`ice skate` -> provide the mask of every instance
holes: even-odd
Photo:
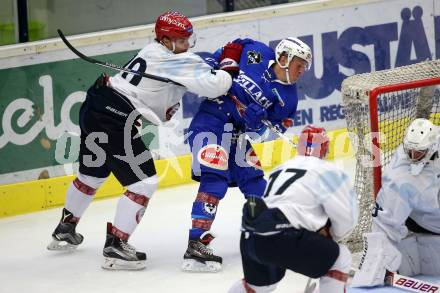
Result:
[[[221,270],[222,264],[222,258],[213,254],[213,250],[209,246],[209,244],[214,238],[210,231],[207,231],[202,234],[198,240],[189,240],[188,247],[184,255],[184,261],[182,266],[182,270],[192,272],[217,272]]]
[[[136,251],[136,249],[125,241],[119,238],[111,233],[112,227],[112,223],[107,223],[107,235],[105,245],[103,250],[104,260],[102,268],[110,270],[140,270],[146,268],[146,253]]]
[[[62,213],[62,217],[60,222],[52,234],[52,241],[47,247],[48,250],[69,251],[75,250],[83,241],[83,236],[75,231],[77,223],[73,221],[73,214],[64,208]]]

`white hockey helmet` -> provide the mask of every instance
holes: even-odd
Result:
[[[300,39],[292,37],[288,37],[288,38],[281,40],[278,44],[275,49],[276,61],[281,68],[287,68],[289,65],[292,59],[296,56],[306,61],[307,63],[306,69],[310,69],[312,61],[312,53],[310,47],[302,41]],[[280,57],[284,54],[287,56],[287,61],[285,65],[281,65],[279,62]]]
[[[437,127],[428,120],[423,118],[417,118],[411,123],[407,129],[403,142],[403,147],[408,159],[411,163],[412,172],[415,175],[419,174],[423,167],[438,149],[438,139],[439,139]]]

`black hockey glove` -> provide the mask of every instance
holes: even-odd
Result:
[[[281,211],[277,208],[271,208],[269,209],[263,199],[256,197],[249,197],[243,208],[242,227],[245,231],[260,233],[273,232],[282,230],[293,227]]]

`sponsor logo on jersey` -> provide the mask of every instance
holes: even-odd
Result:
[[[249,149],[246,154],[245,158],[247,163],[251,166],[257,169],[262,170],[261,164],[254,150],[253,149]]]
[[[175,104],[166,110],[166,119],[167,121],[171,120],[171,119],[178,110],[180,108],[180,104],[179,102]]]
[[[253,100],[262,106],[267,109],[268,108],[274,103],[265,96],[264,97],[263,92],[261,88],[249,77],[242,73],[234,79],[235,82],[243,88],[246,92],[246,93],[250,95]]]
[[[247,60],[247,64],[259,64],[261,61],[261,54],[259,52],[253,51],[248,51],[247,53],[248,57]]]
[[[228,155],[226,151],[222,146],[214,144],[209,145],[205,146],[199,151],[198,155],[198,159],[199,163],[203,165],[214,169],[223,170],[228,170]]]

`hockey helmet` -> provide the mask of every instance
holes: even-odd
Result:
[[[161,41],[163,37],[167,37],[171,39],[182,38],[186,38],[190,37],[193,33],[193,28],[191,23],[187,17],[179,12],[175,11],[167,11],[158,17],[155,26],[156,40]]]
[[[329,146],[329,139],[326,134],[325,128],[316,127],[312,125],[307,125],[302,131],[299,137],[297,148],[297,154],[305,156],[313,156],[317,157],[321,159],[325,158],[328,152]]]
[[[305,43],[299,39],[292,37],[288,37],[288,38],[281,40],[278,44],[275,49],[276,61],[281,68],[287,68],[289,65],[292,59],[296,56],[306,61],[307,63],[306,69],[310,69],[312,61],[312,53],[310,47]],[[287,61],[285,65],[280,65],[279,60],[282,55],[287,55]]]
[[[438,149],[438,131],[436,126],[432,124],[429,120],[422,118],[417,118],[411,123],[407,129],[403,142],[403,147],[406,154],[409,160],[413,164],[418,164],[422,163],[424,165],[432,156]]]

